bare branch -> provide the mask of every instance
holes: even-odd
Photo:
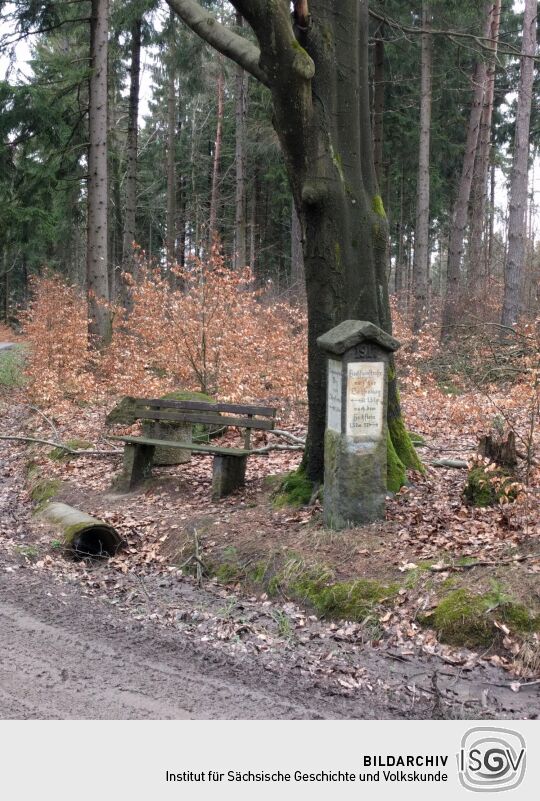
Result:
[[[420,35],[428,33],[432,36],[445,36],[450,38],[455,44],[459,44],[458,40],[468,40],[476,44],[481,51],[488,51],[491,55],[498,41],[488,36],[479,35],[454,29],[442,29],[417,27],[406,25],[384,14],[378,12],[370,8],[369,13],[372,18],[387,25],[391,28],[409,34],[413,34]],[[499,53],[516,57],[523,57],[520,49],[507,44],[503,49],[499,46]],[[538,60],[538,57],[533,55],[528,57]]]
[[[260,52],[256,45],[223,25],[211,14],[193,0],[166,0],[169,6],[197,35],[221,53],[232,60],[264,84],[268,86],[268,78],[259,63],[260,57]]]
[[[0,435],[0,440],[29,442],[47,445],[64,451],[70,455],[77,456],[102,456],[121,455],[123,451],[117,450],[109,451],[74,449],[61,443],[45,439],[19,436],[12,436]]]

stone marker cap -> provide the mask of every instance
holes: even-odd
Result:
[[[317,346],[323,350],[334,354],[341,355],[351,348],[359,344],[370,342],[376,344],[385,350],[393,352],[400,348],[400,342],[373,323],[366,321],[346,320],[317,339]]]

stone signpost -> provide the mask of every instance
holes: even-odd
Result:
[[[400,347],[400,343],[377,326],[369,322],[348,320],[318,338],[317,344],[327,355],[327,418],[325,440],[324,518],[326,525],[333,529],[341,529],[370,522],[383,517],[386,490],[387,454],[387,400],[388,366],[390,355]]]

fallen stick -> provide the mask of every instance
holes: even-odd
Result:
[[[60,449],[74,456],[84,455],[89,456],[100,456],[121,455],[123,451],[119,450],[104,451],[98,450],[87,450],[81,449],[77,450],[58,442],[39,438],[16,436],[0,435],[0,440],[15,441],[21,441],[47,445]]]
[[[289,432],[283,430],[277,429],[272,429],[268,433],[283,437],[291,440],[293,442],[305,446],[305,440]]]
[[[511,559],[495,561],[481,560],[475,561],[474,563],[462,565],[434,565],[429,568],[431,572],[460,572],[483,566],[493,566],[510,565],[516,563],[520,563],[531,559],[538,558],[538,555],[530,554],[516,557]]]
[[[252,452],[258,454],[263,454],[268,453],[272,451],[302,451],[305,449],[305,445],[292,445],[269,445],[262,448],[253,450]]]
[[[428,464],[434,467],[442,467],[460,469],[467,469],[469,465],[467,461],[458,459],[454,460],[450,459],[441,459],[428,462]]]

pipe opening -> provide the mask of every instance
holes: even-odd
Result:
[[[72,545],[75,557],[81,559],[90,556],[96,558],[107,558],[116,554],[121,544],[117,534],[107,527],[98,525],[90,525],[86,528],[81,530],[74,536]]]

